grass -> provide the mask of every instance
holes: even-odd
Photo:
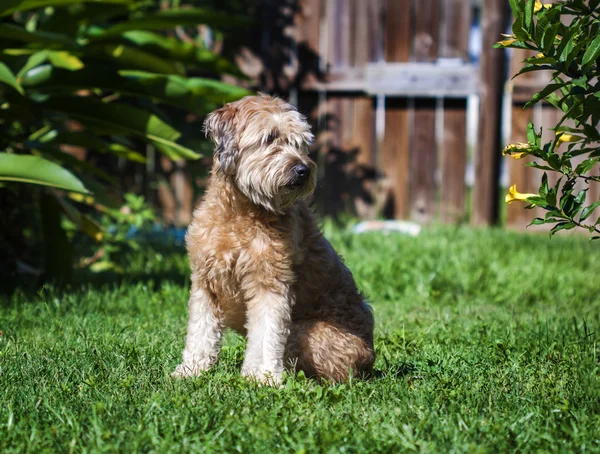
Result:
[[[183,251],[168,252],[149,249],[129,259],[130,275],[119,281],[99,277],[65,290],[45,288],[35,294],[17,293],[0,301],[0,451],[4,453],[54,451],[269,452],[600,452],[600,287],[598,263],[600,248],[581,238],[553,238],[491,230],[431,228],[417,238],[371,234],[357,236],[327,227],[326,233],[345,258],[362,289],[370,295],[376,314],[377,374],[371,380],[325,386],[302,377],[288,377],[281,389],[261,387],[239,377],[244,342],[234,334],[227,337],[218,366],[201,378],[175,382],[168,376],[181,357],[186,324],[187,266]]]

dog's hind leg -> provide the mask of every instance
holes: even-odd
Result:
[[[288,364],[295,369],[304,371],[306,376],[338,382],[342,382],[348,379],[351,374],[356,377],[370,374],[375,358],[372,342],[367,330],[360,332],[348,329],[342,325],[336,325],[326,321],[316,320],[305,320],[293,322],[288,344],[286,348],[286,359]]]
[[[204,289],[193,286],[191,292],[188,306],[189,312],[189,318],[185,348],[183,352],[183,362],[177,366],[172,376],[177,377],[196,376],[208,369],[217,361],[223,327],[221,314],[219,309],[210,296]]]

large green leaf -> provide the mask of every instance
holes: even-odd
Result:
[[[230,102],[250,94],[248,90],[212,79],[198,78],[187,78],[174,75],[166,75],[137,71],[119,71],[122,76],[118,75],[117,70],[102,72],[102,67],[88,65],[84,71],[73,72],[50,67],[45,70],[41,69],[47,65],[35,68],[21,78],[24,87],[31,88],[47,93],[59,91],[71,93],[81,89],[100,89],[113,91],[132,96],[155,99],[168,104],[203,115],[213,110],[223,103]]]
[[[89,193],[80,180],[67,170],[55,163],[36,156],[7,153],[2,152],[0,155],[0,180],[21,182],[54,187],[74,192],[85,193]]]
[[[144,51],[166,59],[174,60],[220,74],[230,74],[243,79],[248,79],[239,69],[235,64],[205,48],[189,43],[182,42],[170,37],[163,36],[156,33],[145,31],[129,31],[118,37],[100,35],[101,31],[99,29],[98,35],[90,38],[91,43],[90,47],[93,48],[94,43],[102,44],[111,43],[122,44],[130,46],[134,46]]]
[[[583,57],[582,61],[582,65],[586,65],[591,62],[595,62],[600,56],[600,36],[596,36],[593,41],[590,42]]]
[[[154,13],[144,14],[129,20],[120,23],[109,28],[102,32],[100,36],[107,37],[120,35],[125,32],[133,30],[162,30],[172,28],[178,26],[196,26],[199,24],[204,24],[217,27],[229,27],[249,25],[255,23],[252,19],[244,17],[236,16],[226,13],[203,8],[188,8],[190,9],[170,10],[165,10]]]
[[[164,74],[184,74],[186,70],[175,62],[157,56],[143,50],[131,46],[120,44],[106,44],[102,46],[89,46],[86,52],[90,55],[104,57],[108,57],[113,63],[118,65],[123,68],[135,68],[141,70]]]
[[[78,46],[77,42],[61,34],[37,31],[35,33],[29,32],[21,26],[14,25],[12,24],[0,23],[0,38],[8,40],[12,40],[41,45],[70,48],[77,48]]]
[[[21,12],[39,8],[52,7],[57,7],[88,2],[89,3],[122,4],[130,4],[134,3],[134,0],[2,0],[0,7],[0,16],[4,16],[12,14],[16,12]]]
[[[235,85],[225,83],[217,80],[204,78],[187,78],[174,75],[165,75],[136,71],[120,71],[120,75],[132,77],[126,84],[144,87],[148,94],[169,103],[192,109],[196,106],[200,107],[199,113],[204,113],[201,108],[206,106],[206,103],[221,104],[234,101],[253,93],[248,90]],[[210,106],[210,110],[214,110],[214,106]]]
[[[21,94],[24,94],[24,91],[12,72],[4,63],[0,62],[0,84],[5,84],[11,87],[17,91]]]
[[[80,120],[83,124],[102,128],[115,134],[132,135],[140,137],[152,144],[160,151],[173,159],[198,159],[200,155],[176,142],[181,134],[155,115],[143,110],[122,104],[110,103],[105,103],[98,100],[86,97],[54,96],[43,103],[43,107],[66,116]]]

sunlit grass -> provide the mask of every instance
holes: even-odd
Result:
[[[123,279],[81,276],[78,284],[64,291],[46,287],[34,295],[19,293],[3,299],[0,314],[0,452],[50,451],[271,452],[394,452],[410,451],[441,452],[567,452],[600,451],[600,284],[597,267],[600,247],[581,238],[553,238],[491,230],[432,228],[416,238],[394,235],[368,234],[357,236],[326,224],[326,233],[349,264],[361,288],[369,295],[376,313],[377,375],[371,379],[333,386],[298,377],[288,378],[281,389],[260,387],[239,378],[244,342],[235,335],[228,336],[218,365],[202,378],[174,382],[168,375],[179,361],[185,333],[187,292],[187,263],[183,252],[148,248],[128,261],[129,275]]]

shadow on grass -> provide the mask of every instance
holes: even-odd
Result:
[[[185,247],[167,242],[141,242],[139,251],[128,251],[114,262],[123,271],[118,272],[110,269],[94,273],[89,267],[74,270],[72,282],[62,285],[46,280],[44,275],[23,274],[7,280],[3,280],[0,286],[0,294],[9,298],[0,298],[0,307],[10,307],[16,299],[9,297],[17,292],[29,298],[39,294],[40,290],[45,287],[51,287],[61,292],[67,293],[102,289],[102,288],[144,284],[154,288],[164,282],[170,282],[184,286],[188,285],[190,272]]]

